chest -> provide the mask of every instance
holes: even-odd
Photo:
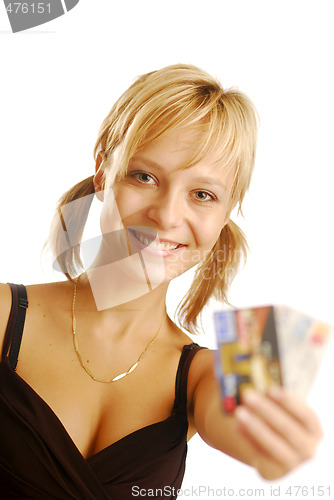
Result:
[[[83,456],[88,457],[112,444],[136,430],[166,419],[172,414],[175,394],[175,381],[178,364],[181,352],[177,350],[167,357],[162,354],[159,344],[150,350],[133,372],[118,381],[106,384],[92,380],[79,363],[71,343],[63,339],[62,348],[56,347],[52,348],[53,344],[47,337],[37,344],[31,341],[28,327],[25,339],[22,343],[17,371],[18,375],[29,384],[39,397],[52,409]],[[92,370],[97,376],[112,377],[118,373],[112,363],[99,367],[97,363]],[[121,361],[116,368],[120,373],[128,368],[129,360]]]

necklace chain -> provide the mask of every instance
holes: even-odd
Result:
[[[167,314],[165,314],[161,323],[156,333],[153,338],[146,347],[137,360],[127,371],[120,374],[111,379],[99,378],[94,376],[90,369],[88,367],[83,361],[82,357],[79,351],[78,338],[77,339],[76,327],[75,306],[77,290],[77,286],[75,283],[74,288],[72,306],[72,326],[73,342],[75,351],[78,359],[82,367],[91,378],[95,381],[102,383],[110,383],[119,380],[134,371],[141,361],[156,339],[161,329],[166,318]]]

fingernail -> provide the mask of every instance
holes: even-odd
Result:
[[[251,416],[249,412],[243,407],[240,406],[236,409],[235,414],[237,419],[243,423],[247,423],[250,420]]]

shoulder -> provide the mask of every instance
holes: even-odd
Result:
[[[26,287],[30,310],[37,306],[42,306],[46,308],[50,306],[57,307],[62,305],[67,296],[71,295],[73,292],[73,288],[71,284],[67,282],[54,282],[50,283],[44,283],[40,284],[28,285]]]
[[[37,341],[37,335],[46,328],[62,329],[63,323],[69,312],[73,293],[73,287],[71,283],[65,282],[56,282],[54,283],[49,283],[26,286],[28,303],[27,315],[25,329],[25,338],[32,335],[31,339]]]
[[[188,436],[189,438],[199,430],[195,420],[195,410],[196,400],[198,400],[198,393],[204,388],[204,392],[211,391],[211,385],[215,383],[214,364],[214,353],[212,350],[203,348],[198,350],[197,351],[191,362],[188,374],[187,387],[188,415],[188,421],[189,427]]]
[[[29,315],[34,315],[35,311],[39,314],[49,312],[56,307],[61,307],[61,303],[64,301],[64,297],[69,293],[71,293],[69,285],[65,282],[61,282],[57,283],[50,283],[31,285],[26,286],[28,298],[28,311]],[[0,284],[0,346],[2,347],[7,326],[11,308],[12,299],[10,287],[8,284]]]
[[[214,376],[214,351],[204,347],[197,350],[193,356],[189,367],[187,383],[188,389],[188,400],[192,400],[191,396],[193,395],[198,384],[203,378]],[[168,338],[171,345],[179,351],[181,351],[187,346],[191,346],[194,342],[196,345],[196,338],[192,338],[183,331],[169,318],[168,325],[169,333]]]
[[[2,349],[4,337],[8,321],[10,312],[12,299],[11,298],[11,292],[10,288],[8,284],[2,284],[1,282],[0,287],[0,345]]]
[[[189,401],[193,401],[197,390],[199,386],[207,381],[215,380],[214,357],[214,351],[210,349],[204,348],[197,351],[192,361],[189,369],[188,380],[188,391]]]
[[[166,338],[168,345],[179,352],[182,352],[184,346],[191,345],[193,341],[190,336],[188,336],[167,314],[166,331],[167,335]]]
[[[194,357],[191,364],[189,372],[189,376],[195,380],[193,381],[199,381],[202,377],[206,376],[210,376],[214,374],[214,350],[207,348],[202,348],[197,351]]]

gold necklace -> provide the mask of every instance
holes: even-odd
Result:
[[[134,371],[139,364],[142,360],[147,352],[150,348],[157,337],[160,331],[167,316],[166,312],[161,323],[156,333],[145,349],[141,354],[137,360],[127,371],[120,374],[111,379],[107,379],[95,377],[89,368],[84,363],[81,355],[79,351],[78,341],[76,331],[76,326],[75,307],[77,287],[75,283],[74,288],[72,307],[72,324],[73,342],[75,351],[79,361],[82,367],[91,378],[95,381],[102,383],[109,383],[114,382],[124,377]]]

